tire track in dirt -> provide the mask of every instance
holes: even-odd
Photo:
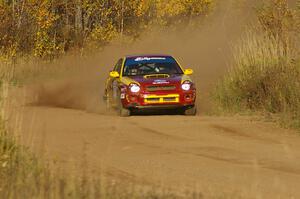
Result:
[[[222,126],[217,124],[213,124],[210,126],[214,128],[218,131],[215,132],[226,134],[229,136],[233,137],[237,137],[241,139],[242,138],[247,139],[251,139],[268,143],[277,144],[281,144],[281,142],[269,139],[266,139],[253,134],[251,135],[232,128],[226,126]]]
[[[184,137],[177,136],[170,134],[165,133],[161,131],[159,131],[155,129],[143,126],[140,125],[132,122],[129,122],[131,125],[137,128],[136,130],[137,132],[140,131],[142,133],[151,134],[157,136],[158,139],[174,140],[176,141],[185,140],[187,141],[190,140]]]
[[[226,162],[232,164],[244,165],[246,166],[253,167],[253,165],[257,166],[264,169],[268,169],[292,174],[300,175],[300,168],[291,164],[283,166],[286,163],[280,161],[264,159],[257,159],[253,158],[252,160],[248,158],[244,158],[242,157],[247,157],[247,154],[238,152],[239,151],[230,150],[222,148],[214,147],[203,147],[203,148],[198,150],[200,151],[196,153],[192,153],[183,151],[177,151],[180,153],[211,159],[213,160]]]
[[[208,187],[218,192],[225,190],[246,191],[247,197],[255,196],[254,192],[247,191],[255,184],[257,185],[256,192],[267,198],[290,195],[296,198],[300,197],[300,191],[295,187],[300,187],[300,137],[289,131],[275,127],[268,123],[249,121],[249,118],[224,118],[196,116],[198,117],[170,116],[135,116],[127,118],[121,118],[115,115],[89,113],[78,110],[44,107],[25,106],[21,109],[17,105],[18,118],[22,118],[20,141],[39,154],[39,147],[42,143],[50,159],[54,159],[64,168],[68,171],[78,173],[82,172],[80,166],[73,169],[74,165],[81,165],[84,160],[82,153],[86,154],[87,166],[92,171],[91,175],[103,172],[116,179],[120,178],[121,181],[150,185],[162,184],[175,190],[182,186],[192,187],[196,184],[203,188]]]

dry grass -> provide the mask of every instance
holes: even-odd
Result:
[[[232,112],[245,112],[245,111],[269,113],[280,116],[282,124],[295,127],[300,127],[300,63],[297,57],[297,49],[284,45],[275,38],[267,34],[254,31],[249,31],[242,39],[233,52],[235,57],[232,68],[226,76],[219,82],[215,91],[214,96],[216,102],[221,111]]]

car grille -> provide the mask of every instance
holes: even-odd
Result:
[[[173,94],[169,95],[165,95],[159,96],[155,95],[151,96],[150,94],[150,96],[146,96],[144,100],[146,104],[147,103],[151,103],[149,104],[156,103],[154,104],[161,103],[178,103],[179,101],[179,95],[177,94]]]
[[[145,100],[145,101],[149,103],[152,102],[159,102],[160,100],[160,98],[149,98]]]
[[[165,86],[149,86],[145,89],[150,92],[161,91],[171,91],[176,89],[176,86],[172,85],[169,85]]]

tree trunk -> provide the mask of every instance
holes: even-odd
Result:
[[[80,34],[82,30],[83,26],[82,9],[82,0],[77,0],[76,4],[76,8],[75,23],[75,27],[77,34]]]

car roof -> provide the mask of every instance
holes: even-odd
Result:
[[[127,55],[125,56],[128,60],[129,59],[140,57],[173,57],[171,55],[161,54],[137,54],[135,55]]]

